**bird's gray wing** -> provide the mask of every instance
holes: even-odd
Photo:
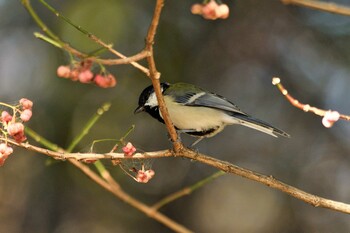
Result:
[[[187,106],[198,106],[213,108],[238,114],[247,115],[247,114],[243,112],[234,104],[229,101],[223,97],[213,93],[204,90],[191,84],[183,83],[178,83],[170,86],[167,90],[162,94],[171,96],[177,103]]]
[[[243,115],[248,115],[242,111],[234,104],[223,97],[213,93],[207,92],[201,92],[195,94],[189,98],[188,97],[188,101],[183,105],[190,106],[200,106],[213,108],[234,113],[242,114]]]

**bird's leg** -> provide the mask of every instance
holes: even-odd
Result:
[[[175,142],[179,142],[182,143],[181,134],[181,130],[176,130],[178,137],[176,141]],[[174,142],[173,140],[171,138],[168,132],[168,137],[169,141]]]
[[[192,148],[203,139],[205,138],[203,137],[201,137],[196,140],[196,141],[192,143],[190,147],[192,147]]]

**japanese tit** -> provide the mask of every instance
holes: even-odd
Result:
[[[161,83],[161,90],[171,119],[175,127],[181,134],[183,132],[193,136],[200,138],[191,145],[197,144],[202,138],[211,137],[222,131],[226,125],[239,124],[265,133],[275,137],[281,136],[286,137],[291,137],[287,133],[265,122],[250,116],[241,110],[234,104],[223,97],[213,93],[204,90],[194,85],[186,83],[179,83],[173,84],[165,83]],[[148,113],[154,118],[163,123],[165,123],[159,110],[158,102],[152,85],[144,89],[140,95],[138,105],[134,113],[139,113],[144,111]]]

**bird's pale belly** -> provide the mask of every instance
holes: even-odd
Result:
[[[176,128],[181,130],[185,130],[206,131],[211,129],[220,130],[221,131],[226,124],[232,124],[236,123],[235,120],[223,112],[213,109],[205,107],[195,107],[191,106],[191,107],[181,105],[177,103],[172,102],[170,103],[166,103],[168,107],[169,115]]]

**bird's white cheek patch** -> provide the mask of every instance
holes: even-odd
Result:
[[[149,97],[146,103],[144,104],[147,106],[153,107],[158,106],[158,103],[155,93],[152,93]]]

